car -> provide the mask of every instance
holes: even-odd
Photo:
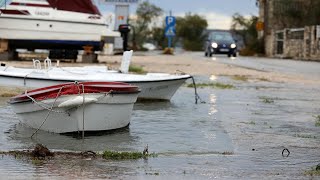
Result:
[[[205,56],[209,56],[210,57],[214,54],[227,54],[229,58],[230,57],[232,56],[235,57],[237,56],[237,46],[236,42],[233,37],[231,33],[227,31],[211,31],[208,36],[208,38],[205,44],[204,51],[205,49]]]

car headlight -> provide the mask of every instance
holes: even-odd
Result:
[[[214,48],[217,48],[218,46],[218,44],[217,43],[213,43],[210,45]]]
[[[236,48],[236,44],[233,43],[229,46],[232,48]]]

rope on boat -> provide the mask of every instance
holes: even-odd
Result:
[[[81,93],[83,97],[83,104],[82,102],[83,110],[82,114],[83,112],[82,116],[83,115],[82,119],[83,117],[82,122],[83,125],[82,130],[82,140],[84,140],[85,132],[84,128],[85,124],[85,103],[86,105],[85,100],[85,95],[84,86],[85,85],[81,84],[82,88],[82,93],[80,92],[80,88],[79,90],[79,94]],[[105,95],[98,98],[98,99],[102,98],[108,95],[113,92],[112,88],[109,92],[103,94]],[[78,82],[76,81],[75,83],[77,84]],[[78,87],[79,89],[79,84]]]
[[[69,114],[67,112],[63,111],[58,111],[51,109],[49,108],[51,107],[47,107],[42,104],[44,104],[50,106],[48,104],[41,102],[41,103],[36,100],[27,94],[27,90],[26,89],[25,94],[26,96],[31,99],[34,103],[43,108],[49,111],[52,111],[56,113],[64,113]]]
[[[55,67],[61,69],[63,71],[67,72],[71,74],[83,75],[87,75],[88,73],[75,72],[68,70],[65,69],[60,67]]]
[[[195,95],[195,104],[198,104],[198,100],[200,100],[200,103],[205,103],[207,102],[203,101],[197,92],[197,89],[194,77],[192,76],[191,75],[192,82],[193,80],[193,84]],[[183,74],[187,74],[184,72],[179,70],[177,70],[175,71],[179,72]]]
[[[24,76],[24,86],[26,86],[26,81],[27,77],[30,73]]]
[[[6,66],[3,71],[6,71],[9,67],[10,66]]]
[[[65,86],[62,86],[57,94],[57,95],[52,105],[51,106],[51,107],[48,112],[44,120],[37,130],[32,134],[31,138],[35,135],[47,120],[50,114],[53,110],[54,105],[58,98],[61,92],[64,87]]]
[[[48,114],[46,116],[44,120],[37,130],[32,134],[31,138],[35,135],[47,120],[51,112],[59,113],[63,113],[70,114],[66,112],[68,111],[59,111],[53,110],[54,105],[59,97],[61,93],[62,89],[66,86],[62,86],[59,90],[53,103],[50,108],[43,105],[39,102],[29,95],[28,94],[26,89],[25,94],[28,98],[29,98],[36,104],[41,107],[47,110],[48,110]],[[82,139],[84,139],[84,131],[85,113],[85,95],[84,86],[85,85],[81,84],[82,87],[81,90],[77,81],[75,83],[77,86],[79,90],[78,94],[82,94],[83,98],[82,107],[83,105],[83,117],[82,121],[83,125],[82,132]],[[104,95],[99,97],[98,99],[102,98],[112,93],[114,91],[112,90],[108,91],[110,92],[104,93]],[[40,102],[44,104],[46,103]],[[46,105],[48,105],[47,103]]]
[[[82,83],[82,88],[83,102],[82,107],[83,105],[82,109],[83,107],[83,113],[82,111],[83,115],[82,113],[83,116],[83,120],[82,118],[83,123],[82,121],[83,125],[82,134],[82,138],[84,141],[84,129],[85,115],[85,97],[84,86]]]

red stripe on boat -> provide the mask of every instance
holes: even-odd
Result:
[[[30,15],[30,13],[26,10],[15,10],[3,9],[1,10],[0,11],[2,14],[20,15]]]
[[[47,8],[52,7],[48,4],[39,4],[29,3],[25,3],[13,2],[9,4],[12,5],[22,6],[37,7],[49,7]]]
[[[41,100],[55,98],[63,95],[67,95],[82,94],[83,92],[82,86],[83,88],[84,86],[84,93],[107,93],[111,91],[115,93],[135,93],[139,92],[138,86],[134,86],[126,83],[116,82],[80,82],[78,83],[69,83],[56,85],[27,91],[28,96],[24,93],[11,98],[10,101],[12,103],[16,103],[25,101],[29,100],[29,96],[37,100]],[[60,90],[61,88],[61,91],[59,95],[58,94]]]

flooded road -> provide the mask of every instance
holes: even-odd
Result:
[[[233,65],[246,68],[254,69],[260,71],[273,72],[290,74],[301,75],[305,76],[306,78],[310,78],[314,80],[320,80],[320,66],[319,62],[309,62],[296,60],[282,59],[265,58],[261,57],[257,58],[258,57],[247,57],[229,58],[217,55],[216,57],[211,58],[211,59],[221,63]]]
[[[205,83],[219,82],[235,86],[230,89],[220,89],[207,87],[198,89],[199,96],[207,103],[194,104],[194,90],[185,86],[180,88],[170,102],[141,102],[135,104],[130,126],[124,129],[110,133],[98,134],[94,136],[86,136],[84,140],[71,136],[54,134],[40,131],[34,139],[29,138],[35,130],[23,126],[7,104],[7,98],[0,98],[0,150],[28,149],[38,143],[42,143],[52,150],[75,151],[83,151],[87,150],[98,151],[110,150],[121,151],[142,151],[148,143],[149,151],[157,153],[158,157],[139,160],[131,160],[117,161],[98,159],[53,159],[39,163],[35,163],[25,159],[8,156],[2,156],[0,166],[0,176],[16,179],[58,178],[66,179],[72,178],[95,179],[105,178],[118,179],[278,179],[310,179],[303,173],[320,163],[320,127],[316,126],[316,116],[320,115],[320,86],[272,82],[260,80],[236,80],[228,76],[213,77],[197,76],[195,81]],[[282,152],[285,147],[290,151],[290,156],[282,156]]]

